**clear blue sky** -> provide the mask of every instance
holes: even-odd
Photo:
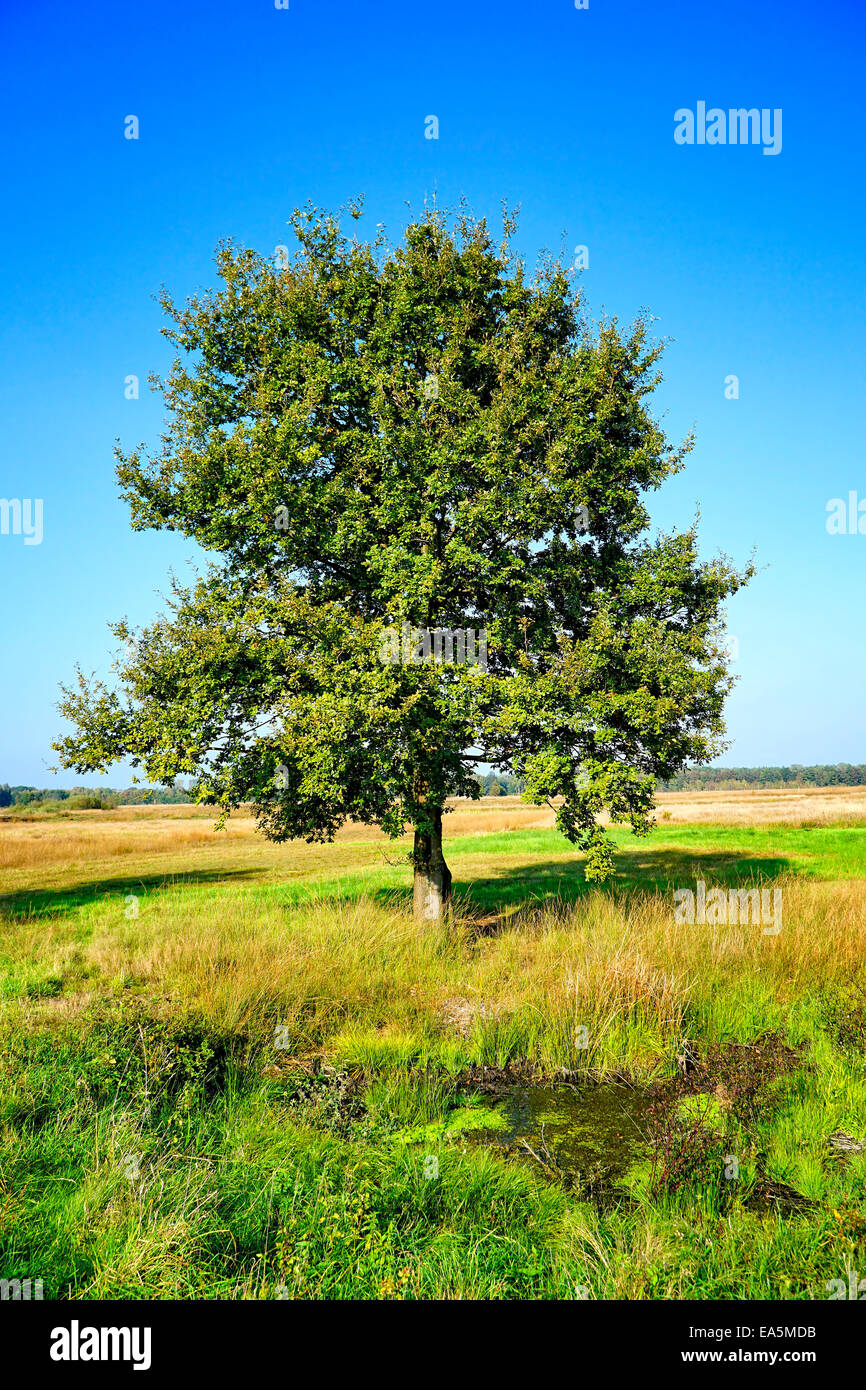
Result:
[[[163,281],[177,299],[213,281],[213,248],[226,235],[268,253],[288,239],[288,214],[307,199],[333,208],[360,192],[367,198],[363,229],[383,221],[394,236],[427,195],[497,218],[501,199],[522,205],[519,246],[531,258],[542,247],[589,245],[590,264],[582,279],[592,309],[629,319],[645,305],[670,343],[658,406],[673,437],[695,426],[698,442],[685,471],[650,502],[659,524],[687,524],[699,504],[703,548],[744,561],[754,545],[762,572],[729,607],[729,629],[738,639],[740,684],[729,702],[730,764],[866,761],[865,647],[860,628],[866,579],[866,535],[828,535],[826,503],[855,489],[866,499],[862,80],[866,11],[861,0],[696,5],[685,0],[597,0],[579,12],[571,0],[363,0],[292,0],[286,12],[268,0],[103,4],[5,0],[0,30],[5,212],[0,228],[1,497],[44,499],[44,541],[0,534],[3,670],[0,692],[0,782],[48,784],[58,684],[76,665],[107,675],[114,647],[105,623],[125,615],[136,625],[154,618],[170,565],[182,570],[194,548],[175,536],[131,533],[114,477],[113,444],[157,441],[163,413],[145,378],[169,362],[154,293]],[[783,150],[767,157],[760,146],[679,146],[674,141],[674,111],[706,106],[783,109]],[[139,116],[140,140],[124,140],[124,117]],[[141,399],[125,400],[124,378],[141,377]],[[438,115],[440,139],[424,139],[424,118]],[[727,375],[739,376],[739,400],[724,399]],[[111,785],[127,784],[126,769],[113,770]]]

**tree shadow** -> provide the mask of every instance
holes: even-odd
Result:
[[[201,885],[257,875],[256,868],[187,871],[174,874],[131,875],[117,875],[91,880],[83,880],[54,889],[28,889],[0,895],[0,919],[17,920],[75,911],[111,896],[127,897],[165,891],[178,887]]]
[[[614,896],[624,893],[663,893],[671,896],[678,888],[695,890],[697,880],[704,880],[708,887],[743,888],[763,885],[792,870],[792,862],[787,858],[723,851],[694,851],[687,849],[645,849],[614,853],[614,875],[602,885],[586,879],[584,858],[498,867],[489,878],[460,879],[458,863],[452,886],[458,910],[484,932],[500,930],[521,909],[547,906],[570,907],[593,890]],[[373,896],[394,905],[411,907],[412,889],[379,889]]]
[[[487,878],[461,879],[458,860],[452,889],[459,909],[481,931],[497,930],[522,909],[544,906],[569,907],[593,890],[611,894],[638,892],[672,893],[677,888],[693,888],[699,878],[709,885],[740,888],[770,881],[793,869],[789,859],[732,852],[697,852],[686,849],[655,849],[647,847],[614,854],[615,875],[602,886],[586,880],[583,855],[570,860],[499,865]],[[55,889],[25,889],[0,896],[0,920],[23,920],[75,911],[112,896],[123,898],[185,887],[260,879],[258,867],[230,869],[204,869],[168,874],[121,874],[74,882]],[[378,887],[369,893],[376,902],[411,911],[412,887]],[[341,891],[326,896],[342,897]]]

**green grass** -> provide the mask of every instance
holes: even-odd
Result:
[[[820,881],[866,877],[866,826],[823,826],[812,829],[782,825],[761,827],[685,826],[658,828],[639,840],[626,828],[614,827],[611,833],[616,846],[615,875],[605,890],[613,893],[620,888],[663,891],[674,886],[688,886],[700,877],[718,885],[740,885],[757,879],[768,881],[788,872]],[[28,888],[3,894],[0,905],[7,913],[53,914],[85,910],[109,895],[196,891],[204,903],[218,899],[227,884],[236,884],[238,890],[290,905],[326,900],[356,901],[366,896],[409,895],[412,877],[407,864],[398,862],[400,849],[371,853],[370,842],[343,842],[339,848],[349,861],[345,871],[331,875],[308,866],[303,852],[287,868],[286,882],[260,882],[255,870],[194,870],[170,876],[129,873],[102,875],[98,881],[74,882],[51,889]],[[453,873],[455,893],[468,905],[491,911],[526,902],[575,901],[594,887],[585,880],[582,856],[555,830],[525,829],[486,835],[461,836],[447,841],[447,856]]]
[[[56,1053],[34,1038],[18,1050],[19,1101],[6,1097],[3,1119],[23,1140],[4,1153],[3,1269],[10,1275],[45,1279],[45,1295],[105,1298],[361,1297],[575,1298],[584,1288],[591,1297],[812,1298],[862,1255],[862,1231],[853,1208],[863,1209],[865,1171],[862,1159],[812,1184],[807,1194],[823,1204],[807,1216],[760,1216],[703,1189],[600,1212],[524,1167],[449,1142],[447,1096],[404,1085],[400,1104],[379,1076],[363,1128],[338,1134],[291,1106],[291,1086],[249,1079],[241,1059],[213,1061],[213,1041],[188,1031],[174,1076],[157,1072],[144,1099],[144,1063],[117,1026],[95,1022],[77,1049],[70,1040]],[[773,1173],[787,1181],[805,1174],[831,1118],[822,1086],[801,1076],[780,1111],[756,1138],[777,1143]],[[831,1119],[862,1105],[862,1068],[833,1056],[837,1095]],[[415,1135],[392,1129],[396,1119],[431,1115]],[[170,1034],[148,1040],[168,1068]],[[424,1172],[431,1153],[439,1160],[435,1180]]]
[[[833,1131],[866,1136],[866,883],[866,827],[663,826],[642,842],[617,831],[617,880],[600,891],[584,882],[580,858],[552,831],[524,830],[451,840],[447,853],[469,917],[440,932],[418,933],[406,911],[407,867],[372,863],[368,846],[340,845],[341,872],[305,871],[303,851],[285,883],[190,861],[173,877],[74,870],[52,888],[12,888],[3,901],[0,943],[0,1278],[42,1278],[47,1298],[823,1298],[829,1281],[866,1266],[866,1156],[834,1156],[826,1141]],[[684,1035],[698,1051],[755,1044],[772,1032],[797,1051],[797,1062],[746,1104],[687,1098],[671,1107],[666,1138],[681,1183],[660,1183],[652,1160],[640,1153],[621,1193],[599,1205],[535,1165],[472,1144],[471,1129],[498,1123],[496,1108],[457,1085],[461,1071],[479,1065],[631,1073],[638,1086],[671,1082]],[[698,877],[715,884],[780,883],[785,895],[785,928],[777,940],[745,931],[673,930],[669,891]],[[786,1209],[758,1200],[767,1183],[793,1190],[803,1203]],[[725,1179],[720,1160],[738,1158],[738,1181]],[[587,1025],[590,1046],[575,1051],[576,1026]],[[124,913],[129,893],[138,898],[138,916]]]

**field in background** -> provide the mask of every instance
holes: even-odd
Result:
[[[219,833],[201,807],[137,807],[0,821],[0,1277],[43,1278],[47,1297],[368,1297],[694,1297],[825,1298],[826,1283],[866,1264],[866,1158],[856,1147],[866,1134],[866,788],[660,795],[657,830],[642,841],[617,828],[616,878],[601,889],[585,883],[581,859],[553,827],[553,813],[506,797],[458,804],[446,821],[447,852],[459,898],[455,921],[442,931],[418,930],[410,919],[407,850],[366,827],[344,827],[333,845],[266,844],[243,815]],[[651,1159],[612,1202],[543,1168],[454,1141],[454,1125],[477,1071],[584,1083],[614,1074],[668,1097]],[[677,926],[672,894],[701,878],[710,886],[780,889],[784,924],[776,936],[753,923]],[[706,1114],[673,1109],[671,1086],[695,1087]],[[734,1153],[743,1166],[739,1185],[719,1181],[719,1159]],[[829,1140],[840,1132],[851,1142],[843,1154]]]
[[[149,885],[163,877],[318,885],[350,891],[361,886],[394,887],[409,883],[408,869],[400,864],[411,844],[411,837],[392,843],[375,827],[353,824],[342,827],[331,846],[296,841],[276,846],[262,839],[251,815],[234,814],[223,831],[214,831],[214,809],[183,805],[126,807],[108,811],[77,811],[28,818],[0,815],[0,893],[17,908],[31,896],[34,906],[46,902],[45,890],[82,889],[121,891],[137,881]],[[656,829],[650,839],[636,840],[626,828],[614,828],[621,854],[620,875],[630,878],[666,868],[679,875],[716,851],[721,862],[738,849],[747,874],[753,860],[761,859],[765,874],[787,857],[791,867],[827,874],[866,873],[866,788],[813,789],[659,794]],[[579,857],[555,828],[552,808],[526,806],[519,797],[454,802],[443,824],[450,863],[464,873],[467,890],[481,878],[527,865],[530,877],[540,854],[550,858],[566,892],[583,880]],[[674,827],[693,827],[691,835],[670,834]]]

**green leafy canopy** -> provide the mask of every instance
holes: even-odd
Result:
[[[646,315],[624,331],[616,320],[592,323],[570,270],[547,256],[531,276],[512,248],[513,219],[497,247],[484,221],[430,210],[410,224],[397,247],[348,236],[338,216],[308,208],[293,215],[296,251],[280,265],[227,242],[217,252],[220,287],[177,306],[161,296],[177,358],[162,384],[168,420],[159,451],[118,452],[118,475],[135,527],[182,531],[215,557],[189,589],[174,583],[165,615],[138,635],[120,622],[112,630],[128,646],[112,686],[80,676],[59,706],[74,730],[55,744],[64,765],[91,772],[127,758],[153,782],[193,774],[201,799],[229,809],[250,801],[269,837],[329,838],[347,817],[381,824],[392,835],[420,825],[452,795],[478,795],[474,766],[481,760],[526,779],[528,801],[557,803],[558,826],[586,853],[589,876],[608,876],[612,857],[598,814],[648,830],[656,781],[721,750],[723,702],[731,683],[723,646],[722,603],[752,575],[721,558],[699,561],[695,531],[651,536],[644,496],[680,468],[692,441],[670,446],[648,409],[662,348],[650,340]],[[489,666],[382,663],[380,651],[384,629],[402,624],[487,630]]]

